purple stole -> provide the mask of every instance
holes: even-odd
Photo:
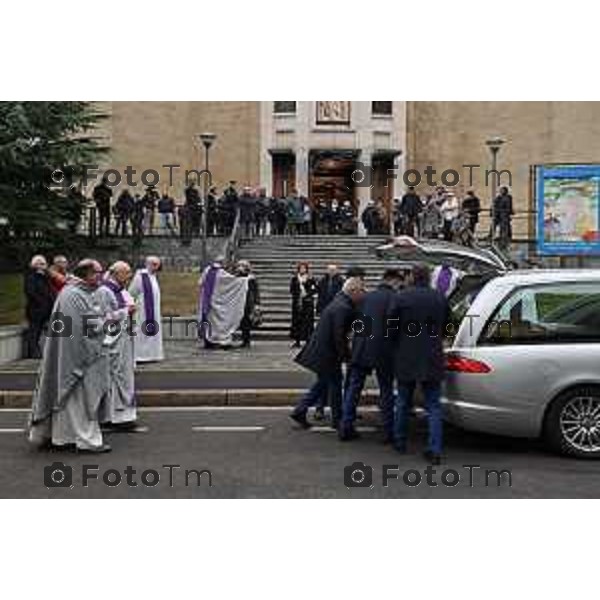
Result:
[[[446,296],[451,284],[452,280],[452,271],[450,267],[443,265],[440,270],[437,280],[437,290],[444,294]]]
[[[111,280],[104,281],[104,286],[110,289],[114,294],[117,300],[118,308],[121,309],[125,307],[126,305],[125,299],[123,293],[123,287],[118,285],[117,283]]]
[[[153,289],[149,274],[145,272],[140,274],[141,275],[145,316],[145,325],[144,329],[146,335],[151,337],[157,335],[157,324],[155,320],[155,313]]]

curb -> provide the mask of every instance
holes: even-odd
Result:
[[[199,390],[192,389],[188,390],[141,390],[137,395],[139,407],[208,406],[230,406],[234,407],[257,406],[289,406],[295,404],[306,390],[302,389],[215,389]],[[0,408],[30,408],[32,400],[32,391],[0,390]],[[364,390],[361,404],[368,405],[374,404],[378,394],[378,390]]]

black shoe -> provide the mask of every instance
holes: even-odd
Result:
[[[399,454],[403,454],[403,455],[407,453],[406,447],[394,444],[394,448],[397,453]]]
[[[423,453],[425,458],[430,464],[435,465],[440,465],[442,461],[442,455],[434,453],[430,451],[427,451]]]
[[[291,348],[300,348],[301,346],[300,342],[298,341],[296,341],[291,344]]]
[[[121,433],[144,433],[148,431],[147,427],[139,425],[136,421],[133,421],[128,422],[113,424],[109,430],[110,432]]]
[[[393,445],[393,436],[385,435],[384,436],[382,441],[383,445]]]
[[[76,451],[77,453],[90,454],[95,454],[111,452],[113,448],[108,444],[104,442],[101,446],[94,448],[77,448]]]
[[[292,420],[299,424],[303,429],[310,429],[312,425],[307,421],[305,413],[291,413],[289,416]]]
[[[314,419],[318,421],[322,421],[325,420],[325,413],[324,409],[325,408],[319,407],[315,409],[314,418]]]
[[[349,441],[357,439],[361,437],[359,433],[352,427],[346,429],[341,426],[338,430],[338,436],[341,441]]]

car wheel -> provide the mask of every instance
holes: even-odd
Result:
[[[566,391],[553,401],[546,416],[544,436],[547,443],[555,451],[578,458],[600,458],[600,389],[593,387],[581,387]]]

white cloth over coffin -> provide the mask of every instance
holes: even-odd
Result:
[[[99,414],[100,423],[123,423],[135,421],[137,417],[134,382],[134,357],[133,340],[128,329],[129,325],[129,315],[127,307],[120,308],[115,294],[109,287],[101,286],[97,292],[101,307],[114,328],[114,335],[106,335],[104,343],[108,350],[107,371],[106,375],[109,382],[108,394],[101,403]]]
[[[200,325],[200,338],[204,337],[211,343],[221,345],[231,345],[234,332],[238,329],[244,314],[248,285],[248,278],[235,276],[229,273],[219,266],[216,274],[213,291],[209,301],[209,306],[206,312],[205,322],[203,322],[203,290],[208,280],[210,270],[216,268],[212,266],[205,269],[200,280],[198,310],[198,321]]]
[[[134,350],[136,362],[141,362],[160,361],[164,359],[161,312],[161,302],[160,289],[156,275],[149,273],[147,269],[140,269],[136,273],[129,287],[129,292],[136,301],[137,309],[134,318],[136,324],[134,328]],[[148,319],[146,312],[146,304],[150,299],[146,300],[142,278],[144,274],[148,274],[152,290],[152,298],[154,309],[154,319],[158,325],[158,332],[153,336],[145,334],[141,327]]]

